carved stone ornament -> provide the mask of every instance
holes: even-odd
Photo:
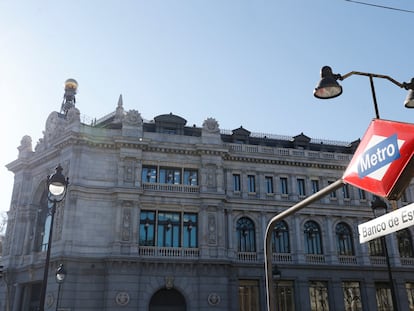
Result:
[[[165,277],[165,285],[166,289],[172,289],[174,286],[174,277],[170,276],[166,276],[168,277]]]
[[[70,124],[75,123],[80,123],[80,112],[78,108],[73,107],[71,108],[70,108],[67,114],[67,120]]]
[[[118,292],[115,298],[116,303],[120,306],[124,306],[128,305],[130,301],[130,297],[128,293],[124,291],[120,292]]]
[[[53,293],[47,293],[45,299],[45,304],[47,308],[50,308],[53,304],[55,299]]]
[[[126,125],[133,126],[141,126],[143,121],[140,114],[137,110],[129,110],[126,115],[126,116],[123,121]]]
[[[210,293],[208,297],[208,303],[213,306],[220,304],[221,300],[221,297],[216,293]]]
[[[214,133],[219,131],[219,125],[217,121],[213,118],[207,118],[203,123],[203,129],[208,131],[209,132]]]

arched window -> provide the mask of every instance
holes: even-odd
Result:
[[[322,244],[320,227],[319,226],[316,222],[312,221],[307,221],[304,225],[305,250],[307,254],[322,254]]]
[[[272,248],[273,252],[278,253],[290,253],[290,250],[289,235],[287,223],[284,221],[281,221],[277,222],[274,228],[272,235]]]
[[[336,231],[337,249],[338,255],[354,255],[354,250],[352,232],[349,226],[341,221],[336,227]]]
[[[256,251],[255,242],[255,228],[254,224],[252,220],[246,217],[241,217],[237,222],[237,227],[238,249],[239,252],[254,252]]]
[[[398,243],[398,247],[400,255],[400,257],[409,258],[410,258],[414,257],[412,238],[409,230],[408,229],[404,229],[399,231],[396,233]]]

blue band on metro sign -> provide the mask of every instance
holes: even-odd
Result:
[[[414,124],[404,123],[378,119],[374,119],[368,128],[343,176],[343,181],[347,183],[377,195],[391,200],[396,200],[400,197],[413,176],[414,172]]]
[[[358,174],[360,178],[362,178],[392,162],[400,157],[399,147],[397,143],[397,134],[395,134],[383,140],[379,143],[370,148],[362,154],[359,160],[358,170]]]

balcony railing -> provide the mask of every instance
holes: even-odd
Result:
[[[247,262],[257,262],[257,253],[255,252],[239,252],[238,251],[237,256],[238,261]]]
[[[386,257],[382,256],[369,256],[371,264],[376,265],[385,265],[386,263]]]
[[[174,192],[195,193],[199,192],[199,186],[188,185],[178,184],[171,184],[153,183],[143,182],[142,185],[143,189],[146,190],[155,191]]]
[[[305,255],[306,261],[307,263],[314,264],[321,264],[325,263],[325,256],[320,254],[307,254]]]
[[[290,253],[273,253],[272,260],[273,262],[286,263],[292,262],[292,254]]]
[[[139,256],[146,257],[159,257],[166,258],[164,257],[181,258],[199,258],[199,248],[187,248],[163,247],[143,246],[139,246],[138,249]]]
[[[228,143],[224,145],[231,151],[238,153],[249,153],[253,154],[257,153],[268,154],[279,156],[305,157],[316,159],[327,159],[332,160],[349,161],[353,155],[344,154],[340,153],[324,152],[318,152],[307,150],[302,150],[287,148],[283,148],[249,145]]]
[[[354,265],[352,264],[357,264],[357,261],[356,256],[343,255],[339,255],[338,258],[340,264],[349,264]]]

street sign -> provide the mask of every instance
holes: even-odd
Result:
[[[360,244],[380,237],[388,234],[394,232],[401,230],[410,226],[414,225],[414,202],[404,207],[398,209],[394,211],[383,215],[365,223],[358,225],[359,238]]]
[[[398,200],[414,175],[414,124],[404,123],[378,119],[374,119],[368,128],[343,176],[343,181],[379,196],[387,198],[389,200]]]

